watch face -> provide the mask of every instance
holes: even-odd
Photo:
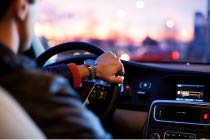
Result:
[[[84,63],[84,64],[88,66],[95,65],[96,65],[96,61],[92,59],[87,59],[89,60],[85,60]]]

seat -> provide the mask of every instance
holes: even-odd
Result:
[[[39,128],[36,125],[29,116],[15,99],[11,96],[1,87],[0,88],[0,133],[0,139],[46,139],[46,138]]]

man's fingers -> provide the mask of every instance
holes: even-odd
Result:
[[[112,77],[107,81],[114,84],[123,83],[124,79],[124,76],[119,76],[115,77]]]
[[[122,69],[120,71],[120,76],[124,76],[125,72],[124,66],[122,66]]]

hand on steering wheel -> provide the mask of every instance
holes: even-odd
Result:
[[[124,77],[123,78],[124,73],[124,69],[123,64],[122,64],[120,59],[115,55],[111,52],[108,52],[103,54],[96,59],[97,63],[97,65],[96,76],[110,83],[116,83],[114,84],[123,83]],[[120,75],[116,75],[119,71],[120,73]]]
[[[94,86],[90,89],[92,90],[86,90],[86,98],[91,98],[89,99],[93,101],[93,104],[91,105],[94,109],[95,113],[99,115],[99,116],[102,120],[106,120],[110,115],[113,111],[116,106],[116,102],[119,95],[121,85],[117,83],[123,83],[123,78],[122,76],[114,75],[119,71],[121,74],[124,73],[124,69],[122,64],[119,58],[117,58],[114,54],[110,52],[104,53],[104,51],[94,45],[88,43],[80,42],[69,42],[67,43],[61,44],[51,48],[46,51],[37,58],[37,63],[39,66],[43,66],[48,59],[54,55],[58,54],[59,53],[71,50],[84,50],[94,54],[97,56],[99,56],[96,60],[98,64],[97,67],[97,71],[96,76],[99,77],[108,82],[111,82],[108,84],[99,84],[95,83],[91,85]],[[101,96],[102,91],[104,94],[105,92],[103,100],[100,100],[102,99],[97,97]]]

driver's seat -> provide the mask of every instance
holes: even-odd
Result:
[[[14,98],[12,98],[1,86],[0,89],[0,133],[0,139],[45,139],[45,137],[44,135],[31,119],[27,113],[24,110],[17,102]]]

